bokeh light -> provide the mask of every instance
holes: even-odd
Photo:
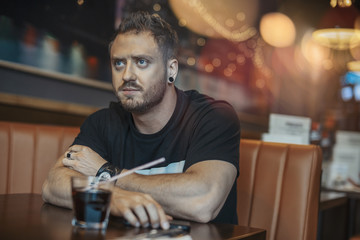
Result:
[[[312,65],[319,66],[323,65],[325,60],[329,58],[330,53],[330,49],[322,46],[313,40],[312,36],[311,31],[310,29],[303,37],[301,43],[301,52],[302,54],[308,62],[312,64]]]
[[[347,63],[347,68],[349,71],[356,72],[360,72],[360,61],[351,61]]]
[[[187,64],[190,66],[194,66],[196,63],[196,61],[194,57],[189,57],[187,60]]]
[[[159,10],[160,12],[161,8],[160,4],[156,3],[153,5],[153,10],[158,12]]]
[[[350,48],[354,48],[360,44],[360,31],[354,29],[348,28],[326,28],[328,29],[323,29],[317,30],[313,32],[313,37],[315,41],[327,47],[340,50],[346,50]]]
[[[255,27],[258,15],[258,0],[246,1],[248,0],[225,0],[221,1],[211,0],[206,1],[194,0],[170,0],[169,5],[179,20],[179,26],[185,26],[195,33],[208,37],[215,38],[224,38],[235,41],[244,41],[254,36],[257,32]]]
[[[206,44],[206,40],[203,38],[198,38],[197,41],[197,45],[202,47],[203,46]]]
[[[290,18],[285,15],[281,13],[276,12],[274,13],[270,13],[266,14],[261,18],[260,25],[260,33],[265,42],[275,47],[285,47],[289,46],[293,44],[295,40],[296,32],[294,24]]]

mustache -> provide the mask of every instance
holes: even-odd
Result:
[[[124,82],[123,85],[121,85],[118,89],[118,91],[123,91],[125,89],[129,89],[133,90],[142,91],[143,89],[142,87],[135,82],[131,81],[129,82]]]

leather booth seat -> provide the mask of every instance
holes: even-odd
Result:
[[[41,193],[42,185],[50,169],[55,163],[55,162],[65,151],[73,141],[79,131],[79,127],[52,126],[48,125],[9,122],[0,122],[0,194],[21,193]]]
[[[267,240],[316,240],[319,199],[321,167],[321,152],[318,146],[267,143],[260,141],[242,139],[240,145],[240,175],[237,180],[238,194],[237,212],[240,225],[262,228],[267,230]],[[47,125],[6,122],[0,122],[0,194],[21,193],[41,193],[42,185],[50,169],[73,141],[79,131],[79,127],[51,126]]]
[[[320,195],[322,154],[320,147],[313,145],[303,145],[272,143],[253,140],[241,140],[240,147],[240,175],[237,180],[238,200],[237,209],[239,225],[262,228],[267,230],[267,240],[315,240],[317,231],[319,201]]]

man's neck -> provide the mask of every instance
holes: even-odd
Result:
[[[175,87],[171,86],[166,91],[164,97],[160,103],[147,112],[138,114],[139,113],[132,113],[132,114],[136,128],[143,134],[153,134],[161,130],[167,123],[170,119],[175,109],[177,100],[177,96],[176,92]]]

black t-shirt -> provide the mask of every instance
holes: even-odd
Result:
[[[81,130],[73,144],[86,145],[112,164],[121,168],[129,169],[165,156],[166,161],[151,169],[140,171],[140,174],[178,173],[183,172],[195,163],[206,160],[222,160],[233,164],[239,172],[239,152],[240,130],[239,120],[231,105],[224,101],[217,101],[205,95],[200,94],[196,91],[182,91],[177,88],[177,102],[175,110],[169,121],[159,132],[152,134],[142,134],[135,127],[131,113],[124,110],[119,103],[111,103],[109,108],[100,110],[89,116],[81,126]],[[213,222],[237,224],[236,205],[236,181],[222,209]]]

